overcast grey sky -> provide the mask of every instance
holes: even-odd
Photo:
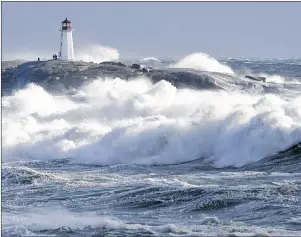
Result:
[[[232,56],[237,57],[301,57],[301,2],[217,2],[14,2],[2,2],[2,49],[4,58],[10,53],[22,50],[38,52],[53,52],[58,51],[60,36],[59,28],[62,20],[67,17],[71,20],[74,30],[73,34],[75,47],[81,46],[88,43],[95,43],[112,47],[118,49],[122,58],[136,56],[134,57],[154,56],[161,57],[184,56],[193,52],[203,52],[216,57]]]

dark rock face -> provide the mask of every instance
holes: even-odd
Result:
[[[130,67],[134,69],[138,69],[137,70],[141,69],[141,66],[138,64],[132,64]]]
[[[151,69],[149,68],[144,67],[142,70],[144,72],[150,72]]]
[[[266,81],[266,77],[261,77],[259,76],[257,77],[249,75],[244,76],[249,79],[256,80],[257,81],[261,81],[265,82]]]
[[[88,82],[100,78],[119,78],[125,80],[130,80],[138,77],[145,76],[155,83],[161,80],[166,80],[178,88],[190,88],[199,90],[204,89],[218,90],[219,89],[231,91],[236,90],[246,90],[276,93],[283,88],[283,84],[279,86],[275,85],[271,86],[262,84],[262,80],[256,79],[249,80],[245,78],[234,75],[230,75],[221,73],[206,72],[190,69],[171,68],[155,69],[145,68],[138,64],[133,64],[129,66],[119,62],[104,62],[99,64],[75,61],[68,62],[57,60],[51,60],[47,61],[35,61],[22,63],[6,62],[1,73],[2,91],[2,95],[10,94],[13,90],[17,90],[24,87],[29,83],[35,83],[41,86],[50,92],[54,93],[79,87]],[[294,87],[289,89],[300,90],[300,86],[294,84]],[[289,87],[289,85],[284,86]]]
[[[105,65],[115,65],[119,66],[128,67],[126,65],[120,62],[104,61],[106,62],[102,62],[98,64]]]
[[[132,73],[132,69],[121,63],[108,62],[101,64],[82,62],[78,62],[54,60],[50,60],[48,61],[42,61],[26,62],[20,65],[20,69],[16,67],[12,68],[6,68],[2,73],[1,78],[4,94],[10,93],[14,90],[24,87],[28,83],[32,82],[41,85],[46,89],[52,91],[58,90],[58,88],[63,89],[68,89],[80,86],[87,81],[101,77],[119,77],[125,79],[136,76]]]

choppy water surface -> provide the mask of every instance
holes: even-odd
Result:
[[[6,69],[1,76],[5,94],[2,98],[3,115],[2,120],[2,236],[301,236],[301,65],[299,59],[283,60],[269,60],[227,59],[218,61],[201,54],[194,54],[176,62],[147,58],[136,62],[155,68],[148,71],[137,70],[121,65],[111,65],[46,62],[32,62]],[[266,82],[256,81],[245,78],[246,74],[267,77]]]

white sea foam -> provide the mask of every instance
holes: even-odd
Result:
[[[219,62],[215,59],[204,53],[198,52],[199,53],[194,53],[190,54],[177,62],[176,64],[170,65],[171,67],[180,68],[190,68],[204,71],[215,72],[219,72],[223,73],[234,74],[234,73],[230,67]]]
[[[195,91],[187,89],[177,89],[168,82],[163,81],[153,84],[146,78],[125,81],[118,78],[112,79],[103,79],[96,80],[80,88],[73,97],[51,95],[39,86],[32,84],[10,96],[3,97],[2,103],[3,109],[2,133],[3,157],[4,161],[15,159],[47,159],[73,157],[75,162],[102,164],[129,163],[152,164],[170,164],[192,160],[202,157],[213,162],[216,167],[233,166],[240,166],[257,161],[266,156],[272,155],[301,141],[301,96],[286,101],[277,95],[251,95],[239,92],[211,91]],[[83,98],[78,103],[78,97]]]
[[[300,84],[301,82],[299,80],[291,78],[286,78],[279,75],[269,75],[261,73],[260,76],[261,76],[266,78],[266,82],[269,82],[281,84],[287,83],[285,84]]]
[[[87,44],[89,45],[78,47],[80,48],[75,49],[75,57],[77,61],[81,60],[86,62],[90,62],[99,63],[105,61],[115,61],[119,59],[119,53],[117,49],[106,46],[95,44]]]
[[[63,209],[54,208],[51,210],[45,211],[38,210],[32,211],[28,213],[21,216],[13,216],[9,214],[5,215],[6,217],[3,222],[4,226],[14,225],[23,226],[31,226],[31,230],[40,229],[55,229],[64,227],[78,229],[82,229],[86,227],[96,228],[111,229],[122,228],[125,224],[113,218],[104,217],[100,217],[93,213],[87,213],[83,216],[78,214],[69,212]]]
[[[146,57],[140,60],[143,62],[147,62],[150,61],[153,62],[151,61],[156,62],[162,62],[160,60],[154,57]]]
[[[146,231],[155,235],[162,235],[177,234],[189,236],[197,234],[199,236],[271,236],[300,236],[300,231],[289,231],[279,228],[266,228],[250,225],[246,225],[243,223],[219,220],[218,218],[209,216],[204,218],[200,224],[191,224],[187,226],[183,226],[178,224],[167,224],[161,225],[149,223],[139,224],[129,223],[125,220],[121,220],[110,216],[104,216],[89,212],[83,213],[76,213],[65,210],[64,208],[52,207],[52,209],[47,208],[42,210],[36,208],[22,215],[14,215],[9,213],[5,213],[2,220],[3,224],[2,232],[6,235],[25,235],[36,236],[35,232],[42,230],[49,230],[63,233],[65,231],[73,231],[81,233],[82,230],[87,231],[95,229],[100,233],[103,234],[120,230],[124,233],[132,233],[132,231]]]

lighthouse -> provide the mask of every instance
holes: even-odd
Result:
[[[75,60],[74,53],[73,43],[72,30],[71,23],[67,18],[63,21],[62,22],[62,26],[60,30],[61,31],[60,48],[60,49],[58,57],[61,60],[69,61],[73,61]]]

